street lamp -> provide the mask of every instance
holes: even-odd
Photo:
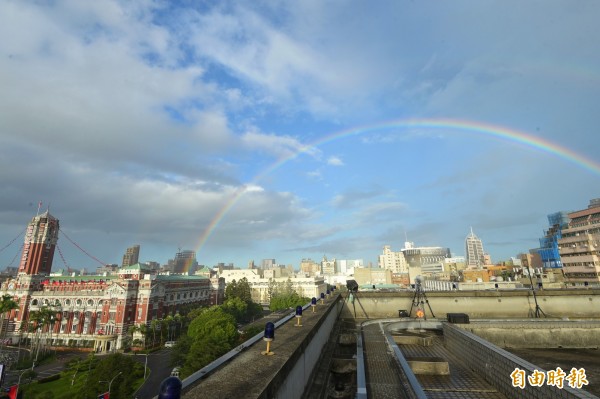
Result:
[[[110,381],[98,381],[101,383],[109,383],[108,393],[110,397],[111,386],[114,379],[118,377],[122,372],[121,371],[115,375]]]
[[[145,354],[145,358],[144,375],[144,382],[146,378],[147,367],[148,357],[148,353]]]
[[[21,378],[25,372],[26,373],[30,369],[26,369],[26,370],[22,372],[19,376],[19,377],[16,390],[15,395],[15,399],[17,396],[20,385]]]

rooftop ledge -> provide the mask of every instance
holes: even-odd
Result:
[[[248,345],[244,344],[212,363],[219,363],[219,360],[225,360],[210,369],[212,364],[200,370],[183,381],[183,391],[182,398],[188,399],[201,398],[270,398],[275,396],[288,377],[330,313],[336,311],[338,302],[342,299],[338,293],[323,303],[319,300],[313,314],[310,304],[305,306],[301,320],[302,327],[296,326],[297,321],[291,309],[288,318],[275,329],[275,337],[270,346],[270,350],[275,355],[267,356],[260,354],[266,350],[266,342],[262,340],[263,333],[246,342],[255,341]],[[309,367],[306,371],[310,373],[313,367]]]

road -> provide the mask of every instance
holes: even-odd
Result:
[[[171,349],[163,349],[148,355],[148,367],[150,370],[145,382],[136,393],[135,396],[138,399],[151,399],[159,394],[160,385],[165,378],[169,377],[173,367],[170,362],[171,360]],[[144,365],[146,360],[146,355],[133,355],[136,361],[137,361]]]
[[[161,382],[166,378],[169,377],[173,367],[170,364],[171,349],[163,349],[148,355],[148,371],[145,382],[136,393],[136,398],[141,399],[151,399],[158,395]],[[37,374],[35,380],[57,374],[64,370],[66,362],[75,357],[86,358],[90,353],[73,352],[60,354],[57,360],[51,363],[37,366],[33,369]],[[7,371],[2,386],[7,387],[17,383],[21,372],[17,371]],[[143,366],[146,360],[146,355],[130,355]],[[16,350],[4,348],[3,353],[8,354],[16,358]]]

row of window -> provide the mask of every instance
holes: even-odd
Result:
[[[68,307],[71,306],[82,307],[84,304],[84,300],[80,299],[73,300],[69,299],[65,299],[63,303],[58,299],[52,301],[47,299],[39,300],[34,298],[31,302],[31,306],[52,306],[59,307],[64,305]],[[93,299],[88,299],[85,305],[89,306],[100,305],[100,300],[96,303]]]
[[[596,278],[600,276],[600,273],[565,273],[565,277],[572,278]]]

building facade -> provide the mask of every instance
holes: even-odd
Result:
[[[99,352],[111,351],[122,347],[131,327],[142,325],[150,326],[153,320],[159,320],[186,310],[203,305],[207,305],[223,296],[223,286],[204,276],[164,275],[151,274],[139,263],[118,269],[117,275],[54,276],[50,276],[54,250],[58,237],[58,220],[47,213],[34,217],[28,226],[18,275],[3,282],[0,286],[0,295],[9,295],[18,303],[18,308],[11,311],[5,317],[2,334],[14,343],[19,342],[23,339],[33,339],[34,335],[43,332],[49,333],[53,344],[92,347]],[[43,310],[50,313],[49,324],[39,326],[32,315]]]
[[[391,270],[392,273],[399,274],[408,273],[408,265],[405,259],[403,252],[393,252],[388,244],[383,247],[383,253],[379,255],[378,264],[379,268]]]
[[[575,284],[600,283],[600,199],[592,199],[587,209],[574,212],[567,214],[570,220],[565,228],[562,229],[562,236],[558,241],[558,246],[564,274],[566,281]]]
[[[302,259],[300,265],[300,271],[306,274],[307,275],[312,276],[317,275],[320,271],[320,265],[316,262],[309,258],[310,259]]]
[[[549,227],[545,232],[545,236],[539,239],[540,247],[537,251],[540,256],[543,268],[555,268],[557,269],[562,268],[562,263],[559,250],[558,241],[562,236],[562,229],[568,226],[569,219],[566,212],[557,212],[552,214],[548,215]]]
[[[236,269],[234,270],[224,270],[219,276],[224,279],[226,285],[234,280],[238,281],[244,278],[247,280],[251,289],[251,297],[254,302],[266,305],[270,303],[272,293],[279,287],[284,286],[288,286],[296,292],[299,296],[309,298],[315,297],[319,298],[321,293],[325,293],[327,289],[327,285],[322,277],[317,276],[313,277],[297,276],[275,277],[265,277],[261,270]]]
[[[330,259],[328,260],[326,256],[323,256],[323,258],[321,262],[321,274],[326,275],[335,275],[337,271],[336,268],[336,261],[334,257],[334,259]]]

